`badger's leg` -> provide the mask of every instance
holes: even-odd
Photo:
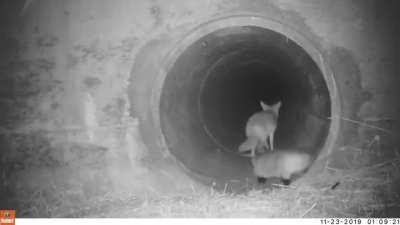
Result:
[[[286,185],[290,185],[291,180],[289,179],[282,179],[283,184]]]
[[[262,177],[257,177],[257,182],[261,184],[264,184],[266,182],[266,178]]]
[[[291,180],[291,174],[286,172],[284,172],[281,177],[282,181],[284,185],[289,185],[291,181],[290,178]]]

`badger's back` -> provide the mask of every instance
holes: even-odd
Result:
[[[257,156],[252,159],[253,167],[254,172],[256,176],[265,178],[276,177],[286,179],[290,179],[292,175],[299,173],[307,169],[310,165],[312,160],[310,155],[306,153],[297,151],[281,150],[276,151],[264,153],[264,154]]]

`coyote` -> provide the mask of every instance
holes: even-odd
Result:
[[[259,102],[263,110],[259,112],[254,113],[248,120],[246,126],[246,134],[247,138],[246,141],[241,144],[238,148],[239,152],[249,151],[255,151],[259,147],[265,146],[266,149],[270,149],[272,151],[274,148],[274,133],[277,126],[277,122],[279,114],[279,110],[281,106],[281,101],[271,106],[266,104],[262,101]],[[270,141],[268,145],[267,139]]]

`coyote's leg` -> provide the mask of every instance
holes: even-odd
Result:
[[[274,149],[274,147],[273,140],[274,136],[272,132],[269,136],[270,146],[270,150],[273,151]]]

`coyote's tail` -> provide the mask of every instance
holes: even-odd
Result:
[[[239,149],[238,147],[239,152],[244,152],[249,150],[254,151],[255,151],[256,147],[257,147],[258,139],[255,137],[248,137],[239,147]]]

